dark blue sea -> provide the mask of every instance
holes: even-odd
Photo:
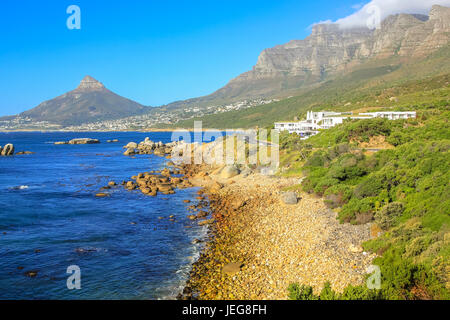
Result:
[[[95,198],[98,189],[113,180],[119,183],[140,172],[162,169],[168,160],[154,155],[139,155],[133,158],[124,156],[122,147],[130,141],[139,142],[148,136],[153,141],[170,142],[171,133],[135,133],[131,132],[103,133],[35,133],[0,133],[0,144],[13,143],[17,151],[32,151],[36,154],[0,158],[0,299],[171,299],[181,290],[189,271],[201,248],[192,244],[193,239],[204,237],[206,230],[191,223],[187,217],[187,205],[182,200],[195,198],[197,188],[178,190],[172,195],[145,196],[138,191],[127,191],[121,186],[112,190],[109,198]],[[67,269],[71,264],[81,268],[81,290],[69,290],[66,284],[68,276]],[[82,137],[100,139],[101,144],[85,145],[53,145],[54,141],[64,141]],[[25,275],[30,271],[37,271],[37,277],[31,278]],[[109,139],[119,139],[120,143],[105,143]],[[175,223],[167,219],[171,214],[177,218]]]

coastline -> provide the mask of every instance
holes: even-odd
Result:
[[[7,133],[26,132],[30,132],[51,133],[55,132],[64,133],[70,132],[77,133],[98,133],[119,132],[136,132],[140,133],[163,132],[192,132],[196,131],[207,132],[214,132],[221,131],[224,129],[204,128],[200,130],[192,128],[179,128],[165,129],[161,129],[153,128],[155,129],[133,130],[55,130],[33,129],[28,129],[6,130],[0,130],[0,133]],[[246,130],[244,129],[233,129],[233,131]]]
[[[286,205],[280,201],[281,189],[297,184],[299,179],[291,178],[268,177],[255,172],[245,177],[236,176],[230,179],[221,179],[216,168],[192,165],[184,167],[188,179],[194,186],[203,187],[201,192],[209,201],[213,222],[209,227],[208,239],[198,260],[194,263],[184,290],[177,298],[181,300],[263,300],[267,299],[284,300],[288,298],[288,286],[292,283],[311,285],[316,293],[321,290],[325,282],[329,281],[333,289],[340,292],[349,285],[358,285],[363,283],[366,272],[375,255],[364,252],[360,245],[371,237],[369,225],[356,226],[339,223],[334,212],[326,207],[322,199],[303,193],[298,205]]]
[[[2,134],[2,145],[11,142],[22,150],[34,150],[35,155],[2,157],[1,200],[4,210],[0,235],[4,245],[5,254],[2,260],[1,287],[10,289],[0,294],[3,299],[174,299],[184,285],[193,262],[198,258],[201,247],[193,244],[194,240],[203,238],[206,230],[187,220],[185,199],[196,202],[198,188],[181,188],[173,195],[165,195],[164,190],[170,191],[167,183],[161,183],[159,197],[144,196],[136,189],[129,193],[121,183],[125,180],[131,180],[138,173],[153,170],[159,171],[166,167],[169,160],[162,156],[137,155],[129,157],[122,155],[124,141],[141,141],[145,135],[133,133],[119,134],[122,143],[62,146],[54,145],[51,141],[66,140],[67,136],[85,136],[76,134],[52,133],[46,134],[30,133],[17,135]],[[64,275],[68,260],[71,264],[80,266],[86,284],[81,291],[67,291]],[[147,134],[169,143],[170,134]],[[104,141],[114,134],[91,134]],[[48,281],[51,276],[62,280]],[[33,281],[33,290],[27,290]],[[175,169],[174,178],[178,176]]]
[[[359,246],[364,241],[370,238],[370,226],[340,225],[334,212],[327,208],[321,199],[307,194],[301,194],[299,203],[295,205],[286,205],[280,201],[282,190],[299,184],[299,178],[285,178],[263,175],[255,170],[229,178],[223,178],[220,173],[223,167],[203,165],[171,165],[167,163],[164,167],[170,169],[139,173],[123,186],[128,189],[127,183],[131,183],[131,190],[139,189],[145,194],[149,194],[148,187],[157,187],[159,193],[168,194],[177,188],[201,187],[198,195],[188,208],[192,213],[200,215],[190,223],[208,227],[207,239],[195,239],[195,243],[201,251],[197,260],[192,264],[188,279],[182,293],[176,298],[210,300],[216,299],[245,300],[288,299],[287,287],[292,283],[311,285],[317,293],[326,281],[330,281],[333,289],[340,292],[350,284],[356,285],[361,284],[374,255],[365,254]],[[170,160],[169,153],[167,149],[164,153],[150,152]],[[150,183],[154,176],[161,175],[162,180]],[[170,167],[174,168],[174,174],[184,178],[171,177]],[[176,222],[172,218],[168,216],[168,221]]]

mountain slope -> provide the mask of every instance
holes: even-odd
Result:
[[[309,110],[325,110],[346,111],[364,108],[384,108],[388,107],[403,108],[412,108],[419,104],[445,100],[450,101],[450,46],[447,46],[424,58],[419,58],[406,62],[399,58],[394,58],[372,61],[323,83],[313,88],[306,89],[294,96],[280,101],[261,106],[253,107],[245,110],[233,111],[182,121],[171,126],[181,128],[193,128],[193,121],[203,121],[203,128],[215,128],[219,129],[234,128],[264,127],[272,125],[276,121],[287,121],[304,114]]]
[[[320,24],[313,27],[311,35],[303,40],[294,40],[286,44],[264,50],[259,57],[257,63],[252,70],[245,73],[232,80],[224,87],[208,96],[173,103],[167,106],[167,109],[183,108],[195,105],[201,107],[214,104],[227,103],[247,99],[265,97],[284,97],[297,94],[299,89],[308,89],[333,78],[337,75],[351,71],[355,68],[373,60],[384,61],[390,58],[396,58],[410,60],[422,58],[447,45],[450,39],[450,8],[436,5],[431,8],[429,16],[406,14],[393,15],[386,18],[381,24],[380,28],[373,31],[363,28],[343,29],[337,24]]]
[[[335,106],[340,108],[339,101],[354,99],[358,94],[361,104],[366,96],[370,96],[373,102],[379,100],[373,97],[373,92],[410,81],[446,74],[449,64],[450,8],[434,5],[428,15],[400,14],[387,17],[376,31],[363,28],[344,29],[335,24],[320,24],[313,27],[311,35],[303,40],[294,40],[286,44],[264,50],[252,70],[230,81],[226,86],[207,96],[176,102],[156,108],[146,108],[137,103],[114,94],[93,78],[85,77],[77,89],[44,103],[33,109],[20,114],[20,118],[37,122],[44,121],[65,126],[77,125],[107,120],[128,121],[124,118],[141,115],[163,122],[170,118],[170,122],[188,118],[199,111],[204,115],[219,112],[231,103],[263,98],[278,98],[279,102],[245,110],[210,115],[203,118],[207,126],[230,127],[266,126],[278,120],[286,120],[298,115],[307,108]],[[191,126],[192,121],[182,121],[174,126]],[[14,122],[10,117],[1,120]]]
[[[98,121],[117,119],[133,115],[143,114],[148,109],[138,103],[120,96],[107,89],[100,82],[87,75],[76,89],[53,99],[42,103],[38,106],[30,110],[23,112],[19,116],[23,118],[30,118],[34,121],[47,121],[53,123],[64,125],[72,125]]]

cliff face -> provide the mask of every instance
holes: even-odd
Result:
[[[373,31],[366,28],[343,29],[337,24],[325,24],[315,25],[310,36],[303,40],[295,40],[285,44],[264,50],[259,57],[257,63],[251,71],[245,73],[230,81],[228,85],[217,91],[214,95],[223,96],[240,96],[244,98],[274,94],[290,87],[300,87],[304,84],[312,84],[326,77],[352,66],[364,63],[369,59],[380,59],[392,57],[406,57],[411,58],[425,56],[448,44],[450,36],[450,8],[434,5],[428,16],[420,15],[402,14],[390,16],[382,22],[380,28]]]
[[[315,75],[320,75],[330,70],[334,70],[338,69],[340,65],[353,59],[358,48],[370,37],[372,32],[368,29],[340,29],[338,25],[325,25],[314,25],[311,35],[304,40],[295,40],[283,45],[264,50],[260,56],[253,70],[249,72],[248,77],[257,79],[263,77],[269,77],[279,75],[284,75],[299,76],[311,73]]]

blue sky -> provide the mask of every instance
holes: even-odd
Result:
[[[83,77],[88,74],[96,78],[116,93],[146,105],[156,106],[179,100],[209,94],[226,84],[232,78],[252,68],[261,50],[296,39],[302,39],[310,34],[309,26],[318,21],[330,20],[334,21],[352,14],[365,3],[357,0],[330,1],[256,0],[235,0],[185,1],[181,0],[103,1],[98,0],[76,1],[22,1],[5,0],[0,7],[0,115],[16,114],[36,106],[41,102],[55,97],[75,88]],[[81,30],[70,30],[66,27],[67,7],[74,4],[81,8]]]

